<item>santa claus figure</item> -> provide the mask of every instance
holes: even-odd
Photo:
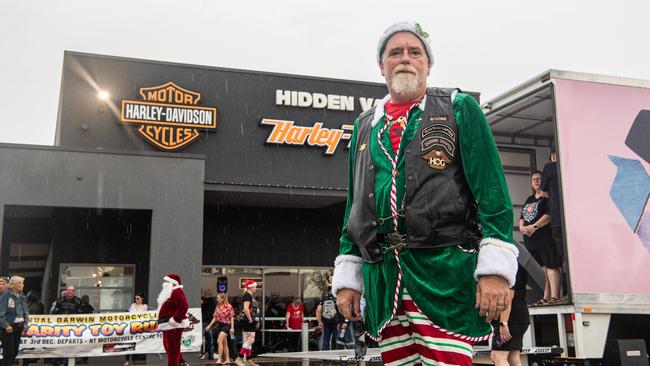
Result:
[[[162,289],[157,299],[158,304],[158,329],[163,332],[163,342],[167,357],[167,366],[174,366],[187,365],[181,354],[181,341],[183,330],[191,324],[186,315],[189,307],[187,299],[182,289],[181,279],[179,275],[171,273],[163,278]]]

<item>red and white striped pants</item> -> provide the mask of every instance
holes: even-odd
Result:
[[[452,365],[471,366],[473,352],[472,343],[442,332],[423,314],[404,288],[402,299],[402,308],[398,310],[394,318],[382,332],[382,341],[379,343],[384,366],[435,365]]]

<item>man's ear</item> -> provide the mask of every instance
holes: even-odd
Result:
[[[381,75],[385,77],[384,69],[384,65],[383,60],[384,59],[379,60],[379,64]]]

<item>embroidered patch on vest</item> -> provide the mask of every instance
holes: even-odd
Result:
[[[428,153],[430,149],[437,146],[439,151],[445,151],[447,155],[452,158],[455,156],[455,146],[452,140],[442,136],[436,136],[428,137],[422,140],[421,145],[421,149],[422,153]]]
[[[443,134],[448,136],[452,140],[456,140],[456,135],[452,128],[447,125],[443,124],[433,124],[422,129],[421,134],[422,139],[424,139],[428,136],[437,133],[438,135]]]
[[[448,167],[452,161],[448,157],[445,152],[434,149],[425,155],[421,156],[427,163],[430,168],[438,170],[442,170]]]

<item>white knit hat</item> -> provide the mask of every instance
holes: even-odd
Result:
[[[430,44],[429,34],[423,30],[419,23],[412,21],[402,21],[393,24],[385,30],[379,40],[377,48],[377,58],[380,62],[387,42],[395,33],[402,32],[409,32],[417,36],[422,41],[429,60],[430,65],[433,65],[433,56]]]

